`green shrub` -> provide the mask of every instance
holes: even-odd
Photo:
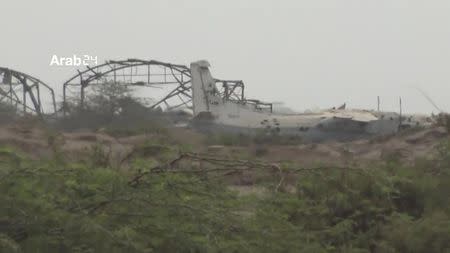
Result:
[[[6,194],[0,194],[0,249],[9,252],[260,252],[448,252],[450,248],[450,165],[448,161],[448,145],[441,145],[441,150],[433,160],[408,166],[395,163],[375,164],[370,168],[346,168],[292,169],[289,173],[299,172],[296,193],[267,191],[260,195],[248,195],[242,198],[228,189],[222,174],[212,177],[173,171],[152,173],[150,169],[161,162],[153,158],[174,153],[164,147],[149,143],[144,149],[150,152],[152,158],[139,157],[133,158],[130,171],[123,172],[111,168],[104,163],[105,151],[93,146],[92,153],[99,161],[75,164],[31,160],[8,149],[1,151],[4,158],[0,166],[0,191]],[[273,177],[259,182],[259,186],[269,185]]]

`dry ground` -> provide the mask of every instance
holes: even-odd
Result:
[[[404,132],[396,135],[349,142],[331,142],[312,144],[284,145],[272,145],[266,144],[262,145],[236,146],[209,146],[205,144],[207,137],[192,130],[179,128],[169,129],[168,134],[172,145],[180,144],[188,146],[195,152],[208,153],[214,153],[220,156],[246,158],[256,158],[269,162],[278,162],[290,161],[301,166],[328,165],[344,165],[350,163],[364,164],[392,157],[412,164],[419,157],[428,157],[434,154],[436,145],[450,137],[444,128],[437,127],[427,129]],[[80,130],[72,132],[61,132],[50,130],[39,123],[35,122],[20,121],[13,123],[0,125],[0,146],[12,146],[26,153],[33,158],[50,158],[54,152],[56,147],[70,159],[76,160],[81,159],[90,151],[93,145],[101,145],[110,150],[112,159],[121,160],[130,153],[133,148],[146,142],[162,138],[157,134],[145,134],[122,137],[113,137],[101,131]]]

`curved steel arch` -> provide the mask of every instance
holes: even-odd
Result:
[[[42,116],[45,112],[41,98],[41,94],[45,89],[50,95],[52,106],[52,111],[48,114],[52,114],[56,113],[56,104],[54,91],[50,86],[38,79],[30,75],[14,70],[8,68],[0,67],[0,100],[2,103],[5,99],[9,100],[9,103],[17,109],[21,105],[24,113],[29,111],[38,115]],[[31,100],[31,105],[28,104],[27,98]]]
[[[174,64],[152,60],[128,59],[116,61],[111,60],[99,65],[92,67],[87,66],[85,70],[79,72],[63,84],[63,111],[65,116],[67,105],[67,91],[68,87],[79,87],[79,105],[84,106],[86,87],[108,79],[116,83],[122,78],[128,77],[130,79],[120,82],[125,85],[151,87],[158,85],[167,85],[174,84],[177,86],[172,89],[162,98],[153,102],[149,108],[155,108],[163,103],[168,110],[175,109],[184,106],[192,109],[191,76],[190,70],[187,66]],[[272,105],[269,103],[263,103],[257,100],[249,100],[244,97],[244,90],[245,86],[242,80],[225,80],[215,79],[216,89],[217,93],[222,99],[244,104],[254,104],[255,108],[272,111]],[[153,66],[160,67],[163,72],[156,73],[151,71]],[[143,67],[148,66],[142,71],[136,71],[133,75],[133,68]],[[174,99],[171,98],[177,98],[177,103],[173,105]],[[123,72],[128,69],[132,71],[128,73]],[[140,81],[133,80],[133,77]]]
[[[121,81],[118,79],[123,79],[122,83],[126,85],[136,86],[153,87],[157,85],[177,84],[177,87],[169,92],[165,97],[154,103],[149,107],[153,108],[163,103],[169,108],[177,108],[185,105],[189,107],[192,100],[190,92],[191,87],[190,83],[191,77],[189,68],[183,65],[179,65],[152,60],[131,59],[115,61],[111,60],[99,65],[92,67],[87,66],[83,71],[78,70],[78,73],[72,77],[63,84],[63,109],[65,114],[67,105],[67,90],[70,86],[79,88],[80,94],[79,101],[81,106],[84,106],[85,94],[86,87],[99,83],[102,80],[110,80],[114,82]],[[173,106],[168,103],[168,100],[176,96],[182,103]],[[155,73],[150,67],[159,67],[163,72]],[[132,70],[128,73],[125,73],[125,70]],[[141,68],[147,66],[146,70]],[[132,72],[135,68],[135,73]],[[127,80],[124,78],[130,78]],[[138,73],[139,66],[140,68]]]

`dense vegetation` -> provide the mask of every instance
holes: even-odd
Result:
[[[54,159],[34,161],[14,150],[5,147],[1,149],[0,180],[0,246],[1,252],[450,252],[450,149],[448,144],[442,144],[438,158],[418,161],[416,166],[404,166],[394,161],[386,161],[371,168],[335,168],[309,169],[290,166],[282,169],[286,177],[296,175],[295,191],[289,191],[282,187],[275,189],[279,179],[273,176],[257,183],[268,190],[261,194],[240,195],[228,188],[224,175],[212,172],[208,174],[163,172],[153,173],[148,169],[174,155],[170,148],[157,152],[155,159],[134,157],[130,167],[125,171],[99,162],[100,150],[84,162],[70,164],[58,154]],[[130,181],[137,175],[143,175],[136,184]],[[264,173],[256,170],[252,173]]]

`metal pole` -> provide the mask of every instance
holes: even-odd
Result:
[[[403,98],[399,97],[399,108],[400,112],[399,119],[399,126],[401,126],[402,122],[402,99]]]
[[[9,82],[9,87],[10,101],[11,107],[13,104],[13,92],[12,81]]]
[[[42,102],[41,104],[40,91],[39,86],[40,85],[36,84],[37,97],[39,106],[40,107],[35,109],[39,111],[38,113],[37,111],[38,114],[43,112],[43,110],[41,106]]]
[[[380,98],[381,97],[377,96],[377,111],[380,112]]]
[[[26,112],[26,94],[27,90],[26,79],[24,79],[23,88],[23,111],[25,115]]]
[[[66,117],[66,112],[67,108],[65,107],[67,107],[66,98],[66,84],[63,84],[63,117]]]
[[[84,86],[85,85],[81,84],[80,97],[80,105],[83,110],[84,107],[84,101],[85,97]]]
[[[116,76],[116,66],[114,63],[114,73],[113,71],[114,75],[114,83],[116,84],[117,83]]]

